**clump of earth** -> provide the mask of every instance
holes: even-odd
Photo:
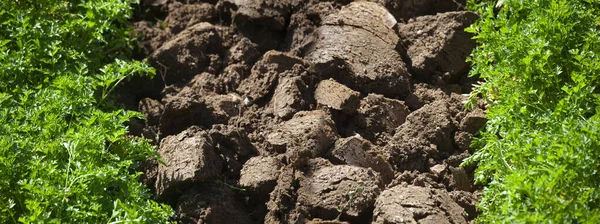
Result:
[[[156,70],[156,76],[151,81],[140,78],[132,80],[120,89],[120,100],[127,106],[144,114],[148,119],[133,121],[130,126],[131,134],[149,138],[156,146],[163,161],[150,160],[141,166],[142,182],[150,187],[158,200],[172,206],[176,212],[175,222],[185,223],[471,223],[477,216],[476,204],[481,194],[481,187],[473,184],[473,166],[459,166],[473,151],[469,144],[486,122],[483,104],[471,109],[464,108],[465,95],[478,79],[467,76],[471,66],[465,61],[476,44],[464,30],[479,17],[465,10],[465,0],[390,0],[368,1],[331,0],[206,0],[202,1],[142,0],[131,22],[141,42],[135,57],[147,60]]]

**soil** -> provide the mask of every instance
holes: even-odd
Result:
[[[459,167],[463,160],[472,154],[470,143],[486,122],[484,105],[468,111],[462,106],[476,78],[466,76],[471,66],[465,60],[475,46],[470,34],[462,31],[479,17],[465,10],[464,1],[450,0],[405,1],[391,0],[357,1],[337,0],[142,0],[131,22],[141,42],[135,57],[147,60],[158,72],[153,80],[132,79],[119,90],[125,106],[139,111],[148,118],[132,122],[130,133],[150,139],[158,148],[162,161],[150,160],[140,166],[145,175],[140,180],[149,187],[158,200],[173,206],[176,212],[175,221],[187,223],[471,223],[477,216],[476,204],[481,194],[481,187],[473,184],[473,166]]]

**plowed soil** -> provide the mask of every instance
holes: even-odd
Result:
[[[473,167],[458,167],[464,159],[471,155],[470,142],[486,121],[483,107],[468,111],[463,108],[465,97],[477,79],[466,77],[470,67],[465,60],[475,45],[470,35],[462,31],[479,17],[464,9],[465,0],[382,0],[376,1],[320,0],[206,0],[202,1],[142,0],[131,22],[142,43],[137,52],[138,59],[147,59],[158,73],[153,80],[133,79],[121,89],[122,103],[147,115],[147,120],[132,121],[130,133],[151,139],[158,146],[163,162],[148,161],[140,168],[145,174],[141,181],[150,187],[158,200],[170,204],[177,211],[175,221],[183,223],[469,223],[478,215],[475,206],[482,188],[473,185]]]

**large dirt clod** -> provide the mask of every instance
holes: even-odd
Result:
[[[397,129],[392,142],[384,148],[390,162],[398,171],[407,170],[417,170],[424,171],[427,165],[428,159],[440,159],[447,158],[454,150],[454,134],[457,128],[447,101],[435,101],[435,102],[424,106],[407,116],[406,122]]]
[[[257,156],[250,159],[245,163],[241,171],[239,182],[240,186],[247,188],[256,193],[263,196],[267,195],[273,190],[276,185],[277,179],[279,176],[281,167],[283,166],[282,162],[278,158],[274,157],[269,157]]]
[[[476,13],[464,11],[465,12],[451,12],[428,16],[419,17],[412,21],[406,24],[399,24],[398,28],[398,32],[402,39],[403,44],[412,62],[412,67],[417,77],[423,81],[430,81],[433,73],[436,78],[447,83],[451,83],[455,82],[468,72],[469,64],[465,61],[476,44],[471,35],[462,30],[474,22],[478,17]]]
[[[434,15],[438,13],[453,11],[458,11],[465,10],[466,0],[401,0],[403,1],[395,0],[380,0],[387,8],[398,20],[406,22],[418,17],[428,15]]]
[[[484,126],[487,121],[487,119],[486,115],[484,111],[480,109],[476,109],[470,112],[461,120],[459,128],[464,131],[474,134],[478,131]]]
[[[444,223],[453,224],[466,224],[467,222],[463,214],[464,210],[450,198],[444,190],[431,189],[423,187],[398,185],[382,192],[377,199],[373,216],[373,224],[402,223],[417,223],[440,224]]]
[[[242,63],[246,65],[251,65],[255,63],[261,56],[258,50],[258,45],[257,45],[247,38],[242,38],[241,40],[228,50],[226,57],[227,57],[227,62],[230,64]]]
[[[360,103],[359,97],[360,93],[353,90],[337,82],[332,79],[321,81],[317,86],[314,96],[317,103],[328,107],[333,109],[342,111],[348,114],[352,114],[355,113]]]
[[[249,216],[249,212],[244,209],[243,202],[236,200],[236,196],[232,189],[224,184],[214,183],[210,184],[206,184],[190,189],[180,196],[176,208],[178,223],[189,224],[201,224],[225,223],[248,224],[253,223]]]
[[[392,16],[381,6],[375,3],[360,1],[349,4],[337,13],[329,15],[325,20],[324,25],[317,29],[313,42],[307,46],[305,57],[312,65],[315,72],[324,78],[332,77],[341,83],[353,89],[365,93],[379,93],[391,97],[403,96],[408,93],[410,76],[400,54],[395,50],[398,39],[391,26],[395,23]]]
[[[243,103],[240,97],[233,94],[229,94],[225,95],[217,94],[203,90],[203,88],[196,85],[188,85],[175,95],[163,98],[164,104],[164,112],[161,117],[160,124],[161,137],[177,133],[182,130],[191,125],[197,125],[206,127],[210,127],[214,124],[221,124],[228,123],[230,118],[241,115],[244,111]]]
[[[277,179],[277,184],[273,191],[270,194],[270,198],[267,204],[268,213],[266,214],[264,223],[267,224],[296,223],[294,211],[297,197],[296,171],[293,167],[287,166],[281,169],[281,173]]]
[[[310,86],[302,79],[302,75],[293,75],[299,73],[304,69],[298,68],[281,78],[280,79],[271,101],[275,115],[280,118],[284,119],[288,119],[297,112],[308,108],[309,105],[312,101],[312,93],[310,93]]]
[[[183,81],[188,81],[194,76],[208,70],[211,63],[211,59],[209,55],[214,54],[220,55],[224,52],[222,44],[222,39],[223,27],[218,27],[206,22],[202,22],[188,28],[169,41],[164,44],[151,55],[149,56],[149,60],[152,65],[157,68],[159,74],[163,79],[166,84],[171,84]]]
[[[223,173],[230,178],[239,179],[243,164],[249,159],[258,154],[258,150],[253,146],[244,130],[240,130],[239,128],[222,124],[215,124],[209,132],[215,148],[222,158],[226,163]]]
[[[203,131],[197,127],[193,126],[177,135],[173,136],[169,136],[162,140],[160,148],[158,152],[165,164],[159,164],[156,185],[157,194],[162,197],[167,197],[172,196],[175,192],[183,190],[191,185],[191,184],[210,180],[216,177],[222,172],[223,162],[214,150],[214,146],[207,132]]]
[[[456,123],[453,118],[452,113],[449,108],[448,102],[444,101],[436,101],[427,105],[426,105],[407,116],[406,122],[397,129],[394,138],[399,140],[418,139],[422,139],[432,144],[436,145],[439,150],[450,152],[454,150],[453,143],[454,133],[456,130]]]
[[[326,151],[339,137],[333,121],[328,114],[320,110],[313,111],[303,111],[299,112],[291,119],[283,123],[273,132],[267,135],[266,140],[270,146],[270,151],[285,154],[289,162],[299,165],[304,163],[306,160],[324,155]]]
[[[300,58],[282,52],[274,51],[268,51],[260,61],[256,63],[252,69],[252,73],[248,78],[243,80],[237,90],[240,93],[254,101],[262,99],[273,91],[278,82],[280,74],[288,70],[292,70],[295,64],[304,65],[304,61]]]
[[[233,15],[233,24],[242,34],[254,42],[258,44],[259,48],[262,52],[269,50],[276,49],[283,39],[283,34],[286,28],[287,20],[290,14],[290,6],[289,1],[273,0],[225,0],[227,4],[234,5],[231,7],[237,9]]]
[[[385,132],[392,133],[401,125],[406,121],[406,117],[409,115],[410,111],[406,105],[402,101],[386,98],[384,96],[377,94],[369,94],[368,96],[361,100],[357,118],[357,122],[359,127],[367,129],[372,133],[380,133]]]
[[[150,54],[160,47],[165,42],[172,38],[171,34],[165,30],[159,27],[159,25],[153,24],[148,21],[142,21],[134,23],[134,30],[138,33],[142,34],[139,38],[142,45],[144,54]]]
[[[337,10],[332,2],[320,1],[315,4],[308,4],[308,7],[303,7],[292,15],[290,19],[290,23],[287,29],[282,48],[296,54],[301,54],[302,49],[312,40],[314,31],[321,25],[326,16],[336,12]]]
[[[354,136],[337,140],[334,146],[328,154],[331,160],[339,163],[356,166],[367,168],[371,168],[375,171],[379,173],[384,184],[390,183],[394,177],[394,172],[390,165],[380,151],[379,151],[368,141],[359,136]]]
[[[342,220],[361,221],[367,220],[371,217],[366,217],[372,208],[376,198],[383,188],[383,184],[378,173],[366,168],[344,165],[338,165],[319,169],[315,172],[303,183],[298,191],[298,203],[307,207],[312,217],[333,220],[341,213]]]
[[[191,4],[183,4],[176,1],[168,5],[169,10],[168,15],[164,22],[172,34],[177,34],[184,30],[188,27],[192,26],[201,22],[210,22],[214,20],[217,16],[216,10],[213,5],[207,3]]]

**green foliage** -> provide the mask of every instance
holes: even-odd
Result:
[[[0,8],[0,220],[5,223],[133,223],[165,223],[172,214],[171,208],[152,201],[150,193],[138,180],[140,173],[134,172],[138,162],[149,157],[157,157],[155,151],[146,140],[128,137],[125,123],[141,114],[114,108],[109,96],[110,92],[123,80],[135,74],[153,75],[154,71],[144,63],[126,61],[133,40],[126,26],[133,0],[100,0],[94,1],[72,0],[3,1]]]
[[[473,10],[479,11],[482,19],[466,30],[474,33],[479,45],[473,52],[471,60],[474,65],[470,75],[478,75],[487,81],[471,93],[471,99],[481,96],[489,102],[488,124],[475,144],[479,149],[466,163],[479,163],[475,180],[486,185],[479,207],[483,212],[477,221],[487,223],[600,223],[600,213],[600,93],[597,87],[600,83],[600,0],[505,0],[502,9],[494,13],[495,3],[470,1]]]

